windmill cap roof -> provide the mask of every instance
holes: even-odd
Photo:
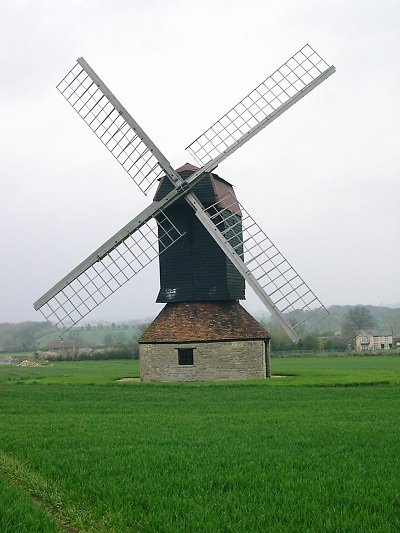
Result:
[[[187,163],[176,169],[176,172],[183,172],[187,170],[193,171],[194,172],[200,169],[198,167],[187,162]]]
[[[181,173],[188,171],[192,172],[193,173],[200,169],[200,167],[198,167],[190,163],[186,162],[185,164],[175,170],[176,172]],[[208,173],[213,177],[218,179],[232,186],[230,182],[225,179],[220,177],[219,175],[212,172]]]
[[[212,204],[218,204],[220,209],[227,209],[240,216],[242,215],[240,206],[236,199],[232,184],[215,173],[210,173],[206,172],[201,181],[194,186],[193,191],[204,206],[208,206]],[[158,186],[154,196],[155,201],[160,200],[173,189],[173,185],[166,176],[160,177]],[[200,169],[188,162],[175,170],[184,179],[186,179],[195,172]]]
[[[214,301],[212,302],[190,302],[168,303],[163,309],[144,333],[139,340],[140,343],[171,343],[202,342],[244,340],[265,340],[271,337],[258,322],[236,301]]]

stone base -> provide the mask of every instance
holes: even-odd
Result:
[[[242,380],[261,379],[266,377],[266,340],[242,340],[238,341],[197,342],[180,344],[176,343],[140,343],[140,373],[142,381],[200,381],[223,380]],[[178,358],[178,349],[189,349],[193,348],[193,365],[180,365]]]

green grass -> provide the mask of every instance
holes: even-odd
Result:
[[[119,378],[128,377],[139,377],[139,362],[131,360],[114,360],[92,361],[63,361],[51,363],[55,366],[29,367],[7,366],[0,367],[0,384],[42,383],[45,384],[51,383],[68,384],[101,384],[112,383]]]
[[[137,363],[132,361],[64,362],[49,368],[22,368],[0,367],[0,470],[15,493],[16,515],[20,523],[25,515],[37,525],[42,518],[36,517],[29,510],[38,501],[61,524],[75,527],[79,531],[100,533],[218,531],[291,531],[365,531],[396,532],[400,530],[400,422],[399,357],[376,357],[288,359],[272,360],[273,373],[296,376],[267,381],[234,383],[122,384],[113,382],[115,378],[137,374]],[[0,508],[11,506],[7,493]],[[33,373],[41,370],[41,379]]]
[[[271,387],[306,386],[333,386],[337,384],[347,385],[351,384],[392,383],[400,384],[400,356],[370,356],[358,357],[323,357],[303,358],[297,357],[272,359],[271,365],[273,374],[287,376],[282,379],[274,379],[259,383],[263,386]],[[131,360],[107,360],[105,361],[71,361],[53,362],[54,366],[47,366],[35,368],[28,367],[6,366],[0,367],[0,383],[38,382],[42,383],[85,384],[101,384],[112,383],[117,379],[124,377],[139,377],[139,362]],[[210,383],[192,383],[192,387],[200,386],[207,387]],[[221,386],[227,385],[222,382]]]
[[[0,476],[0,529],[1,533],[57,533],[59,530],[54,520],[49,516],[45,510],[36,505],[26,493]]]
[[[289,375],[284,380],[284,386],[297,385],[313,386],[314,385],[323,386],[359,384],[387,383],[400,384],[400,356],[382,355],[373,356],[325,357],[302,358],[296,357],[292,358],[272,359],[271,366],[273,374]],[[279,381],[282,386],[282,380],[272,380],[274,385]]]

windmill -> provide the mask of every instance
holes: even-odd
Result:
[[[329,65],[307,44],[302,48],[189,145],[187,149],[199,166],[187,164],[176,170],[84,59],[80,59],[56,87],[106,147],[145,195],[157,183],[158,187],[153,202],[35,302],[34,306],[45,318],[68,330],[159,256],[161,287],[158,300],[167,304],[142,339],[147,359],[155,344],[172,345],[178,352],[179,364],[184,367],[193,366],[193,347],[184,348],[197,340],[206,342],[231,340],[266,341],[269,337],[257,328],[237,301],[244,298],[244,281],[248,284],[294,342],[298,341],[305,326],[324,317],[328,312],[314,293],[237,199],[230,184],[213,172],[218,165],[260,131],[335,72],[335,68]],[[193,332],[179,339],[179,330],[171,336],[171,330],[184,324]],[[207,339],[216,317],[221,318],[219,332]],[[221,331],[233,331],[234,327],[242,332],[239,337],[225,338]],[[160,368],[157,356],[148,368]],[[193,338],[201,329],[203,338]]]

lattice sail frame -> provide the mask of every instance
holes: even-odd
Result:
[[[151,187],[166,173],[166,168],[162,167],[153,152],[152,147],[144,142],[141,132],[135,131],[127,115],[129,115],[120,103],[90,68],[83,59],[79,59],[77,63],[59,83],[57,89],[72,107],[80,116],[106,147],[145,195]]]
[[[130,232],[111,249],[90,266],[45,303],[39,309],[45,319],[63,327],[65,331],[70,329],[107,298],[149,264],[184,235],[171,221],[162,210],[158,212],[157,219],[153,218],[134,232]]]
[[[284,104],[301,92],[313,81],[323,74],[332,69],[311,46],[307,44],[253,90],[202,134],[186,148],[198,163],[205,164],[214,159],[237,143],[253,129],[264,121]]]
[[[301,315],[300,321],[291,325],[299,334],[315,325],[329,314],[324,305],[260,227],[234,195],[230,193],[214,204],[204,209],[231,247],[238,253],[251,274],[257,281],[279,311],[283,314]],[[237,208],[238,204],[241,212],[241,217],[237,217]]]

